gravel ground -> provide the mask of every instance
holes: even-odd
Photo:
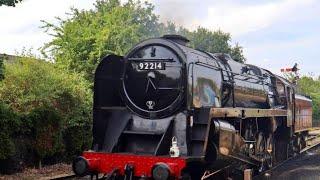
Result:
[[[0,180],[35,180],[33,179],[41,180],[45,180],[50,179],[53,177],[55,177],[63,175],[68,175],[72,174],[71,165],[67,164],[57,164],[50,166],[46,166],[41,169],[39,169],[29,168],[20,173],[18,173],[11,175],[1,175],[0,173]]]
[[[274,169],[266,175],[262,175],[254,178],[254,180],[320,180],[320,145],[299,156],[293,159],[288,161]],[[32,180],[36,179],[39,180],[50,179],[54,177],[59,177],[73,174],[72,173],[71,166],[70,164],[58,164],[44,167],[41,169],[33,169],[35,168],[27,169],[23,172],[10,175],[0,175],[0,180],[14,180],[18,179],[27,180]],[[89,177],[84,177],[83,179],[89,179]]]

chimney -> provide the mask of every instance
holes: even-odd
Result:
[[[185,37],[180,35],[170,34],[168,35],[164,35],[162,38],[170,40],[175,42],[184,46],[186,46],[186,44],[190,41]]]

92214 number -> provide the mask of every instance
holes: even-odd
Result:
[[[139,65],[138,66],[139,70],[165,70],[165,63],[161,62],[141,62],[137,64]]]

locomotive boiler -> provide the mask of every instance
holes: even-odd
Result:
[[[307,97],[295,95],[295,87],[288,81],[266,70],[253,65],[239,63],[233,60],[228,54],[220,53],[211,53],[193,49],[186,46],[188,39],[177,35],[167,35],[162,37],[145,40],[136,45],[124,56],[109,55],[102,59],[95,72],[94,89],[93,124],[93,144],[91,150],[85,152],[73,162],[73,170],[77,175],[96,174],[105,174],[105,178],[119,178],[130,179],[134,178],[149,179],[198,179],[200,174],[208,167],[219,168],[235,162],[246,165],[236,167],[240,170],[249,167],[262,171],[294,154],[298,153],[306,147],[304,136],[312,126],[312,119],[311,100]],[[303,110],[303,119],[300,115]]]

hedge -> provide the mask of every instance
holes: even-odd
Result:
[[[80,153],[85,149],[90,148],[91,142],[91,123],[92,93],[90,84],[78,73],[71,73],[58,68],[52,63],[30,57],[18,58],[14,63],[5,63],[4,74],[4,78],[0,83],[0,169],[1,173],[11,173],[20,170],[26,166],[41,166],[42,161],[48,159],[56,161],[64,161],[69,160]]]

